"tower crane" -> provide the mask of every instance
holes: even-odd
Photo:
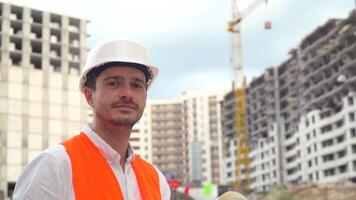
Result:
[[[227,26],[227,30],[232,33],[232,63],[234,71],[234,84],[236,88],[239,88],[243,86],[243,58],[241,40],[241,23],[243,19],[244,19],[263,2],[267,2],[267,0],[255,0],[244,10],[242,12],[238,10],[238,7],[237,0],[232,0],[232,20],[228,22]]]
[[[236,175],[236,179],[234,185],[235,188],[241,190],[248,190],[250,187],[250,172],[248,152],[249,152],[248,143],[247,131],[246,124],[246,99],[244,78],[243,71],[243,55],[241,41],[241,23],[243,19],[244,19],[264,1],[267,3],[267,0],[255,0],[249,4],[247,8],[243,11],[239,11],[238,6],[237,0],[232,0],[232,20],[228,22],[227,26],[227,30],[232,33],[232,52],[233,80],[233,87],[235,98],[235,126],[237,143],[236,156],[236,169],[235,173]]]

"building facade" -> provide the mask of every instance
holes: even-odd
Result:
[[[86,21],[81,19],[4,3],[0,3],[0,138],[0,199],[4,199],[10,196],[14,187],[15,183],[25,166],[44,149],[72,135],[77,133],[88,118],[87,107],[80,95],[78,88],[80,70],[84,63],[86,51]]]
[[[151,107],[147,104],[143,114],[142,115],[141,119],[135,124],[132,130],[130,138],[130,144],[136,154],[140,155],[140,157],[150,162],[152,162],[152,133],[151,112]]]
[[[222,143],[221,118],[221,102],[226,91],[222,91],[198,92],[186,92],[182,94],[183,108],[183,121],[185,134],[187,135],[188,161],[188,182],[196,186],[199,186],[205,183],[212,183],[219,184],[222,171],[221,163],[223,162],[222,157]]]
[[[221,184],[229,186],[233,186],[236,179],[236,165],[235,167],[236,159],[237,144],[236,137],[236,125],[235,112],[236,114],[235,99],[236,99],[234,91],[229,91],[224,97],[221,103],[221,114],[222,136],[222,150],[223,162],[221,163],[221,167],[223,172],[221,175]]]
[[[344,97],[341,101],[342,108],[336,113],[327,117],[323,117],[323,112],[319,110],[315,110],[302,117],[299,126],[299,130],[297,135],[285,142],[296,143],[295,148],[290,153],[296,155],[293,160],[289,160],[287,165],[296,166],[298,170],[292,171],[287,171],[287,180],[289,184],[312,183],[334,183],[340,181],[349,180],[356,181],[356,126],[355,121],[356,109],[355,105],[356,95],[352,93]]]
[[[250,172],[251,182],[250,188],[255,191],[267,191],[270,187],[281,183],[281,161],[282,157],[281,152],[282,145],[281,140],[281,133],[279,125],[281,122],[280,115],[278,70],[275,68],[270,68],[265,71],[265,73],[251,81],[247,90],[247,121],[249,145],[249,153],[251,173]]]
[[[290,186],[306,183],[326,183],[335,182],[347,179],[356,180],[355,176],[356,162],[355,158],[356,147],[354,139],[355,131],[355,112],[354,107],[356,84],[356,12],[354,9],[346,19],[331,19],[303,39],[298,47],[289,52],[290,56],[287,60],[275,68],[266,69],[265,73],[251,81],[246,90],[247,96],[247,118],[246,123],[248,128],[249,144],[249,153],[251,172],[251,189],[258,192],[265,191],[274,185],[279,184]],[[229,136],[234,133],[233,118],[233,92],[225,96],[223,114],[225,120],[223,124],[224,136]],[[232,152],[235,147],[230,136],[224,144],[229,151],[224,151],[225,160],[231,172],[233,168],[230,163],[233,158]]]
[[[136,153],[146,160],[152,163],[169,179],[176,179],[183,183],[185,182],[185,178],[184,169],[186,169],[184,143],[185,145],[184,139],[182,119],[182,104],[180,100],[148,100],[146,106],[145,110],[140,120],[133,128],[130,139],[130,144]]]
[[[354,121],[355,110],[353,105],[356,89],[356,12],[355,10],[345,19],[332,19],[303,39],[298,49],[298,54],[300,62],[300,90],[298,95],[300,118],[297,123],[293,123],[297,128],[290,136],[285,138],[286,150],[286,184],[293,185],[308,182],[318,182],[325,183],[348,179],[356,180],[355,171],[356,155],[353,149],[355,146],[355,140],[353,134],[355,128]]]
[[[152,139],[152,153],[153,157],[152,161],[154,165],[160,169],[165,176],[169,179],[175,179],[184,182],[184,172],[185,164],[187,164],[182,161],[186,160],[185,156],[184,145],[184,141],[182,118],[182,104],[180,100],[153,100],[149,103],[151,111],[151,121],[152,129],[151,127]]]

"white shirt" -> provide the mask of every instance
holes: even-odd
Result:
[[[75,200],[75,196],[72,181],[72,175],[71,162],[64,146],[62,145],[57,145],[47,149],[43,152],[27,166],[17,182],[13,196],[13,200]],[[135,155],[131,147],[129,148],[128,157],[125,164],[125,170],[124,172],[120,165],[120,155],[109,145],[103,140],[87,125],[82,130],[98,148],[104,156],[115,174],[120,186],[123,196],[125,200],[140,200],[142,199],[136,177],[130,162],[134,157]],[[170,189],[166,180],[162,173],[156,168],[156,170],[159,176],[161,196],[163,200],[170,200]]]

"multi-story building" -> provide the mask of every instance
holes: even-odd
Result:
[[[279,96],[278,87],[279,89],[278,72],[276,68],[270,68],[266,70],[264,74],[252,80],[247,89],[247,123],[248,131],[250,167],[251,171],[250,175],[251,181],[250,188],[256,191],[265,191],[271,186],[276,185],[281,183],[281,138],[281,133],[279,125],[281,121],[280,119]]]
[[[222,145],[222,155],[223,159],[221,165],[222,172],[220,176],[220,183],[225,186],[242,191],[248,189],[251,181],[250,176],[250,172],[251,170],[249,165],[247,133],[246,118],[247,111],[246,104],[246,93],[244,88],[240,88],[238,89],[234,89],[225,95],[223,100],[221,103]]]
[[[169,179],[175,179],[184,183],[185,181],[184,169],[186,168],[185,158],[184,141],[182,118],[182,103],[178,100],[148,100],[146,106],[145,110],[139,122],[135,124],[130,139],[130,143],[136,153],[146,160],[152,163]]]
[[[278,124],[280,133],[280,138],[279,139],[282,143],[280,151],[281,157],[280,161],[281,173],[281,178],[283,183],[287,183],[285,178],[290,171],[295,169],[296,166],[287,164],[289,161],[294,159],[295,155],[292,155],[290,150],[294,148],[294,144],[286,142],[295,135],[298,129],[298,125],[300,118],[300,90],[301,92],[300,83],[300,79],[301,75],[300,70],[300,63],[297,49],[290,50],[290,56],[287,60],[277,67],[278,72],[279,86],[277,89],[279,96],[279,100],[278,102],[280,110],[276,112],[280,112],[279,119],[280,119]]]
[[[152,131],[151,114],[151,108],[147,102],[147,104],[143,114],[142,115],[141,119],[135,124],[132,130],[130,138],[130,144],[134,150],[136,154],[140,155],[140,157],[150,162],[152,162],[152,134],[151,129]]]
[[[236,152],[237,148],[236,133],[236,125],[235,127],[236,122],[235,113],[236,113],[235,100],[236,99],[234,91],[229,91],[224,97],[221,103],[221,115],[222,137],[222,151],[223,161],[221,164],[222,171],[221,178],[221,184],[231,186],[233,186],[236,179],[236,166],[235,168],[236,160]]]
[[[222,161],[222,143],[221,118],[221,105],[220,103],[224,96],[225,91],[217,91],[205,92],[185,92],[182,97],[183,101],[183,120],[184,128],[183,130],[187,136],[188,158],[188,175],[189,173],[188,181],[194,185],[201,185],[204,183],[213,183],[220,184],[220,174],[222,174],[222,169],[221,165]]]
[[[182,118],[182,103],[178,100],[152,100],[149,104],[151,111],[151,117],[152,149],[152,153],[153,157],[152,161],[154,165],[160,169],[165,176],[169,179],[177,179],[184,183],[184,170],[185,166],[183,161],[186,160],[183,147],[184,141]]]
[[[290,51],[290,57],[276,68],[267,69],[265,73],[251,82],[247,89],[247,121],[249,141],[249,154],[252,180],[251,189],[258,191],[263,191],[276,184],[296,185],[302,183],[327,183],[347,179],[355,180],[356,166],[355,116],[356,80],[356,12],[355,10],[345,19],[331,19],[304,38],[297,48]],[[224,135],[231,135],[234,131],[233,123],[229,121],[233,115],[230,111],[233,97],[231,92],[229,99],[226,95],[224,103],[224,117],[230,119],[223,123],[224,129]],[[228,153],[234,152],[231,149]],[[229,145],[236,149],[233,145]]]
[[[281,148],[280,134],[281,134],[279,125],[280,119],[279,105],[278,78],[278,72],[276,68],[268,68],[264,74],[252,80],[246,90],[246,94],[247,104],[246,109],[247,113],[246,118],[249,153],[249,164],[241,169],[240,172],[236,172],[236,152],[238,149],[236,134],[236,100],[237,98],[234,91],[229,92],[224,98],[222,105],[223,146],[224,164],[225,171],[223,184],[233,185],[237,179],[238,173],[245,178],[241,179],[252,189],[256,191],[263,191],[274,185],[281,183],[281,175],[280,164],[281,156],[280,152]],[[240,190],[245,188],[235,188]],[[234,187],[240,187],[236,185]]]
[[[80,95],[78,88],[80,70],[84,63],[86,51],[86,21],[72,17],[4,3],[0,3],[0,138],[0,199],[4,199],[11,195],[15,183],[24,167],[42,150],[63,140],[73,134],[77,133],[88,118],[87,107]]]
[[[341,100],[341,109],[334,114],[324,117],[322,110],[315,110],[302,117],[298,127],[299,127],[298,134],[293,139],[298,142],[294,150],[298,156],[288,164],[293,164],[298,165],[298,170],[293,173],[288,174],[287,179],[288,183],[292,184],[309,183],[328,183],[346,180],[356,180],[356,126],[355,122],[356,108],[355,103],[356,97],[355,93],[348,95]]]
[[[320,182],[322,183],[333,182],[344,179],[356,179],[356,162],[355,115],[355,108],[354,103],[356,95],[356,11],[354,10],[347,19],[332,19],[315,30],[302,41],[298,50],[299,55],[301,79],[299,81],[301,90],[299,92],[300,105],[299,109],[301,116],[297,124],[297,129],[290,137],[285,140],[285,144],[288,146],[286,154],[290,156],[286,160],[286,184],[298,184],[304,182]]]

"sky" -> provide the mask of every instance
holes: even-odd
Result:
[[[97,43],[108,38],[125,38],[137,41],[146,47],[150,55],[152,64],[160,69],[158,77],[150,89],[148,98],[153,99],[178,99],[184,91],[218,89],[230,88],[233,77],[233,70],[230,62],[231,54],[231,34],[227,32],[225,28],[228,21],[232,19],[231,8],[232,0],[103,0],[99,1],[77,0],[0,0],[1,1],[66,15],[83,18],[89,20],[87,31],[90,36],[87,40],[87,47],[90,48]],[[298,46],[303,38],[331,18],[345,18],[355,8],[356,0],[266,0],[248,15],[242,22],[241,27],[244,71],[247,81],[262,74],[267,67],[277,66],[287,59],[289,50]],[[239,10],[243,11],[253,0],[238,0]],[[263,24],[268,21],[272,22],[272,29],[266,31]]]

